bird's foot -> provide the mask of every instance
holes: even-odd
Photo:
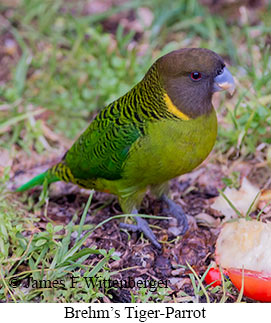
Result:
[[[181,235],[185,234],[188,229],[188,222],[187,217],[185,213],[180,205],[175,203],[175,202],[165,195],[162,195],[161,199],[167,204],[167,208],[166,211],[177,219],[178,225],[182,227]]]
[[[131,231],[136,232],[138,231],[143,233],[150,241],[156,248],[161,249],[161,246],[158,241],[153,232],[150,228],[146,220],[138,216],[135,217],[137,223],[136,225],[123,223],[120,223],[120,227],[127,230]]]

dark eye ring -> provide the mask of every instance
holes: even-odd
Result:
[[[197,81],[201,80],[202,76],[200,72],[192,72],[190,75],[190,76],[193,81]]]

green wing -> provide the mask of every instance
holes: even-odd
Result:
[[[122,175],[123,165],[129,153],[131,146],[141,137],[146,135],[148,131],[148,124],[160,120],[164,120],[165,118],[176,119],[174,115],[169,113],[163,98],[164,92],[158,90],[156,73],[151,77],[145,78],[132,89],[123,96],[106,107],[101,111],[86,130],[73,145],[64,158],[64,163],[71,171],[74,177],[78,179],[88,179],[103,178],[111,180],[121,179]]]
[[[142,121],[133,120],[133,116],[123,113],[124,109],[120,109],[120,104],[119,100],[114,102],[101,111],[85,131],[78,139],[64,157],[64,162],[70,169],[74,177],[80,179],[105,178],[105,179],[114,180],[121,178],[123,164],[133,143],[142,135]]]

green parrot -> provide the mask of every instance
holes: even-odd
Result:
[[[66,153],[60,162],[20,187],[15,191],[20,192],[44,183],[45,178],[49,183],[60,181],[71,182],[85,188],[111,193],[117,195],[123,212],[136,214],[148,188],[160,199],[166,202],[168,206],[168,213],[176,217],[183,234],[188,228],[187,218],[182,208],[168,197],[169,191],[168,180],[191,171],[205,159],[213,148],[217,134],[217,121],[216,114],[211,102],[213,93],[217,91],[227,90],[232,94],[235,87],[233,78],[220,56],[211,50],[200,48],[184,48],[169,53],[158,59],[150,68],[142,80],[124,95],[104,108],[100,112],[78,139]],[[162,248],[146,221],[141,217],[135,215],[136,225],[121,224],[124,228],[134,231],[141,231],[158,248]]]

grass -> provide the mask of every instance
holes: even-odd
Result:
[[[87,205],[79,225],[73,226],[78,215],[74,214],[70,223],[66,225],[53,225],[49,221],[42,231],[35,226],[42,211],[34,202],[34,198],[12,197],[5,192],[6,183],[14,174],[13,167],[21,163],[15,158],[20,151],[30,158],[33,154],[45,156],[48,151],[56,152],[63,144],[62,138],[75,139],[97,111],[126,92],[143,77],[148,68],[157,57],[177,48],[193,46],[210,48],[224,56],[237,80],[237,91],[233,98],[225,100],[225,94],[216,104],[223,121],[220,126],[216,151],[227,155],[230,151],[244,159],[254,154],[259,144],[265,143],[264,156],[267,160],[267,148],[271,141],[270,133],[271,121],[271,97],[270,18],[265,10],[259,11],[257,23],[250,24],[244,12],[241,21],[230,22],[218,14],[213,15],[195,0],[174,0],[167,4],[164,0],[130,1],[119,7],[110,7],[107,11],[93,15],[84,14],[84,1],[63,1],[21,0],[14,7],[0,4],[0,11],[4,24],[0,36],[8,35],[14,42],[10,75],[1,80],[0,89],[0,149],[7,151],[12,160],[12,167],[0,171],[2,175],[0,186],[0,272],[3,282],[0,286],[0,299],[19,302],[42,301],[106,301],[112,297],[112,291],[90,288],[83,284],[84,277],[91,277],[96,273],[101,279],[112,276],[108,264],[117,259],[113,249],[108,251],[91,248],[81,248],[86,238],[86,230],[91,228],[85,221]],[[70,280],[65,281],[66,289],[53,290],[49,288],[22,289],[9,285],[10,278],[25,279],[30,275],[37,280],[60,280],[68,274],[80,276],[79,288],[69,289]],[[140,30],[135,32],[132,27],[114,23],[113,16],[120,13],[127,17],[132,12],[138,22],[144,20],[140,10],[144,6],[151,11],[152,19],[150,26],[143,23]],[[131,296],[132,301],[167,301],[165,290],[161,289],[154,295],[145,290],[140,290]],[[202,288],[203,280],[192,274],[192,279],[197,294]],[[94,264],[85,264],[89,256],[98,259]],[[77,231],[77,239],[72,237]]]

